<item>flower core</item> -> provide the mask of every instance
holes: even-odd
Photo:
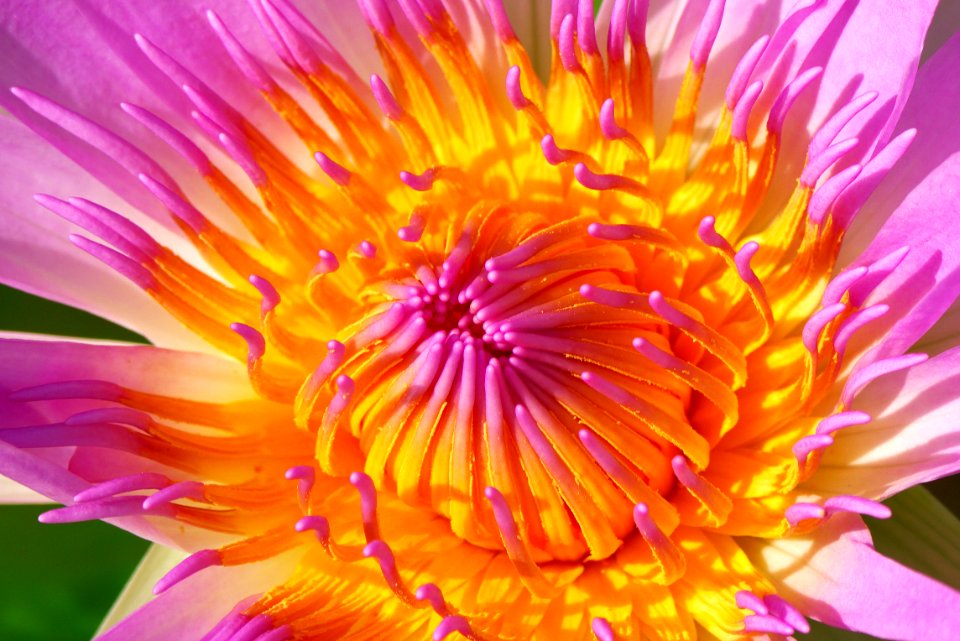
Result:
[[[155,489],[141,509],[239,539],[193,555],[159,584],[160,591],[206,566],[250,563],[310,544],[292,579],[225,620],[220,629],[248,630],[242,638],[279,639],[360,638],[406,638],[428,628],[483,639],[633,638],[692,639],[698,626],[723,639],[806,631],[807,623],[739,549],[735,537],[774,537],[811,527],[836,510],[884,516],[884,507],[853,496],[806,504],[795,488],[813,472],[831,431],[870,418],[823,404],[857,331],[887,310],[861,306],[882,270],[853,272],[827,287],[851,209],[836,198],[862,169],[842,162],[857,140],[835,140],[845,124],[873,99],[867,93],[844,106],[815,135],[792,195],[772,191],[784,123],[794,102],[820,73],[809,69],[764,102],[762,80],[749,82],[770,41],[760,39],[734,71],[709,144],[694,148],[698,99],[724,6],[713,0],[698,30],[678,98],[656,94],[644,36],[645,2],[615,0],[601,55],[591,2],[554,2],[551,72],[546,84],[537,77],[498,0],[485,3],[501,51],[474,52],[441,2],[361,0],[385,72],[363,83],[321,35],[284,0],[252,2],[264,32],[302,89],[299,93],[267,72],[215,14],[209,23],[238,67],[302,141],[305,149],[284,149],[159,47],[138,35],[140,48],[193,102],[195,123],[249,178],[260,204],[181,131],[139,106],[123,108],[186,158],[222,201],[213,209],[195,205],[160,168],[144,162],[111,134],[37,94],[16,90],[28,106],[107,149],[121,149],[121,161],[168,210],[207,263],[202,268],[167,249],[121,215],[87,201],[39,196],[40,203],[99,236],[112,247],[76,235],[73,242],[130,278],[211,345],[246,362],[253,387],[266,402],[258,413],[99,387],[24,390],[21,401],[84,394],[126,405],[109,422],[141,430],[110,445],[164,466],[104,481],[50,521],[122,514],[116,494]],[[652,104],[677,100],[666,139],[655,139]],[[313,152],[319,172],[297,162]],[[299,481],[295,494],[281,478]]]

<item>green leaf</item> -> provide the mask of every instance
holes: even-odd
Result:
[[[893,510],[893,518],[885,520],[870,520],[869,525],[876,548],[886,556],[955,588],[960,589],[960,520],[924,487],[917,486],[888,499],[885,503]]]

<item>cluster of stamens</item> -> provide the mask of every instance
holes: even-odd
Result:
[[[504,88],[489,87],[441,1],[397,3],[454,93],[462,129],[398,27],[385,0],[359,1],[389,73],[364,84],[285,0],[258,0],[253,8],[283,62],[325,112],[337,136],[326,132],[211,12],[210,24],[239,68],[314,153],[322,176],[310,177],[243,116],[159,47],[138,36],[141,50],[185,92],[199,130],[245,172],[262,203],[256,203],[183,132],[140,106],[123,109],[183,156],[242,223],[256,243],[241,242],[196,208],[163,169],[122,138],[34,92],[15,90],[27,106],[109,153],[170,212],[183,234],[224,276],[216,279],[159,243],[128,218],[87,200],[37,196],[40,204],[104,241],[74,235],[74,243],[134,282],[210,344],[246,363],[251,384],[265,401],[260,410],[172,398],[89,379],[30,387],[10,397],[28,403],[80,398],[96,406],[52,424],[5,429],[1,438],[19,447],[90,447],[117,450],[165,468],[91,479],[72,505],[46,514],[49,523],[134,515],[170,519],[237,537],[234,543],[197,552],[157,584],[160,592],[207,566],[248,563],[306,544],[302,532],[312,532],[328,561],[307,555],[293,580],[231,614],[206,639],[271,641],[308,637],[329,615],[322,594],[326,563],[342,564],[348,576],[367,577],[356,567],[374,558],[391,593],[407,608],[440,616],[434,639],[453,633],[484,640],[537,627],[495,616],[462,588],[449,588],[435,554],[422,553],[396,522],[420,525],[462,553],[509,561],[513,597],[538,612],[563,601],[568,586],[611,573],[634,585],[696,589],[698,578],[716,570],[695,552],[743,534],[771,537],[811,528],[837,511],[887,517],[884,506],[856,496],[797,502],[797,486],[812,474],[834,431],[871,420],[849,408],[850,396],[880,374],[917,363],[917,355],[878,362],[863,372],[832,414],[810,418],[837,379],[855,335],[889,311],[866,300],[905,255],[900,251],[830,279],[839,241],[864,196],[843,191],[865,168],[854,163],[820,181],[858,142],[834,139],[876,96],[864,93],[837,111],[814,136],[796,189],[774,214],[763,211],[787,113],[820,70],[810,69],[783,86],[768,109],[763,136],[747,130],[764,82],[749,82],[771,40],[761,38],[734,71],[713,142],[699,159],[690,157],[698,97],[725,3],[713,0],[696,37],[670,131],[658,150],[652,127],[652,80],[644,36],[645,2],[616,0],[604,58],[596,41],[592,2],[556,1],[552,23],[554,66],[549,84],[540,83],[498,0],[486,4],[509,65]],[[788,634],[809,629],[804,618],[752,567],[727,600],[755,614],[734,613],[725,632]],[[589,615],[591,630],[602,641],[637,632],[632,620]],[[738,466],[759,451],[777,473]],[[315,612],[283,610],[286,602],[318,603]],[[610,595],[600,592],[579,608],[591,612]],[[907,135],[890,142],[888,157],[903,152]],[[392,178],[375,188],[384,163]],[[277,479],[298,480],[296,495]]]

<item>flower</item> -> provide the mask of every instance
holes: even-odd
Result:
[[[22,288],[89,308],[143,332],[157,347],[9,339],[3,343],[6,398],[0,472],[66,504],[41,517],[48,524],[107,518],[154,541],[191,552],[156,583],[157,597],[102,639],[394,639],[459,634],[474,639],[781,638],[810,630],[806,617],[895,639],[953,638],[960,630],[958,593],[877,554],[860,517],[888,518],[887,495],[958,469],[958,432],[947,419],[956,409],[957,333],[935,323],[956,300],[955,188],[958,90],[951,78],[960,50],[956,37],[924,66],[907,101],[932,7],[923,2],[898,9],[845,2],[802,2],[788,10],[762,3],[610,1],[595,17],[592,2],[554,1],[549,22],[552,55],[548,82],[541,82],[501,3],[362,0],[352,9],[321,2],[306,14],[285,0],[259,0],[244,11],[198,13],[191,2],[138,8],[101,3],[29,8],[6,2],[8,111],[22,121],[2,120],[10,165],[3,195],[21,212],[24,185],[47,214],[9,215],[0,275]],[[37,135],[84,168],[94,182],[37,144]],[[67,251],[52,215],[72,225]],[[879,51],[870,39],[889,32],[890,41]]]

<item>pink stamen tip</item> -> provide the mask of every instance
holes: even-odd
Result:
[[[823,67],[815,67],[804,72],[786,86],[778,96],[771,108],[767,122],[767,130],[776,136],[781,133],[785,119],[791,107],[806,87],[816,80],[822,73]]]
[[[298,495],[301,506],[306,506],[309,501],[310,494],[315,482],[315,471],[313,467],[309,466],[296,466],[289,469],[285,472],[285,478],[289,480],[298,480]]]
[[[744,631],[752,633],[762,633],[786,636],[792,635],[795,631],[791,626],[780,619],[771,615],[763,615],[755,614],[744,617]]]
[[[865,265],[843,271],[838,275],[829,283],[825,289],[821,304],[825,307],[839,302],[847,291],[867,274],[868,269]]]
[[[835,223],[839,229],[847,229],[862,207],[894,166],[899,162],[910,147],[917,134],[917,129],[908,129],[897,136],[872,157],[865,165],[865,174],[863,178],[852,185],[837,199],[833,214]]]
[[[737,102],[733,112],[731,134],[734,139],[742,141],[746,141],[748,136],[748,127],[750,115],[755,104],[761,93],[763,86],[763,82],[759,80],[748,86],[742,96]]]
[[[427,583],[420,586],[415,592],[415,598],[419,601],[427,601],[435,612],[442,617],[449,616],[450,613],[440,589],[434,583]]]
[[[583,163],[577,163],[574,168],[574,175],[580,184],[589,189],[600,191],[602,190],[615,189],[623,184],[623,180],[620,176],[607,174],[597,174],[593,172]]]
[[[315,267],[315,271],[320,274],[326,274],[334,272],[339,268],[339,261],[333,253],[327,250],[321,249],[318,253],[320,261]]]
[[[229,641],[259,641],[262,635],[269,631],[272,623],[269,617],[264,614],[259,614],[249,619],[235,634],[230,637]]]
[[[624,53],[628,4],[628,0],[614,0],[613,6],[611,12],[607,35],[607,57],[612,62],[621,62],[624,58]]]
[[[879,519],[886,519],[892,517],[892,512],[890,508],[876,501],[864,497],[848,495],[842,495],[829,498],[824,502],[824,508],[828,516],[839,512],[846,512],[869,516]]]
[[[818,156],[829,147],[847,124],[858,114],[875,100],[879,94],[875,90],[861,95],[855,98],[840,109],[814,134],[808,147],[808,157],[814,157]]]
[[[822,506],[811,503],[797,502],[786,509],[784,515],[789,524],[794,527],[803,521],[813,519],[823,519],[826,515],[826,511]]]
[[[635,46],[639,47],[646,45],[645,34],[647,24],[649,5],[649,0],[630,0],[628,8],[627,23],[627,28],[631,39]]]
[[[400,228],[398,231],[398,237],[405,242],[418,242],[422,237],[425,227],[426,221],[424,217],[418,214],[413,214],[408,225]]]
[[[842,405],[849,406],[857,394],[867,385],[879,377],[915,367],[929,359],[929,355],[922,353],[910,353],[874,361],[851,375],[843,389],[840,400]]]
[[[248,351],[247,360],[251,364],[263,357],[266,347],[266,341],[262,334],[257,330],[243,323],[232,323],[229,328],[242,337],[247,344]]]
[[[909,246],[903,246],[884,255],[868,265],[865,277],[852,284],[849,289],[850,301],[853,306],[859,307],[865,304],[867,299],[880,283],[884,281],[901,263],[910,251]]]
[[[432,188],[436,178],[437,171],[434,167],[418,175],[405,171],[400,171],[400,177],[401,181],[411,188],[417,191],[427,191]]]
[[[862,173],[863,167],[858,164],[854,164],[828,179],[812,196],[807,208],[810,221],[816,225],[822,224],[832,206],[838,198]]]
[[[567,15],[576,13],[578,0],[554,0],[551,2],[550,35],[552,40],[556,41],[559,37],[562,22]]]
[[[257,275],[251,275],[248,279],[251,284],[256,288],[261,295],[261,315],[265,315],[277,307],[281,301],[280,296],[275,287],[267,280]]]
[[[648,504],[641,502],[635,505],[633,512],[633,519],[637,529],[641,535],[654,550],[662,549],[669,545],[669,540],[666,536],[659,528],[653,519],[650,514]]]
[[[248,147],[232,136],[225,133],[220,133],[217,137],[224,149],[228,154],[241,168],[255,186],[259,187],[265,185],[268,181],[267,175],[256,160]]]
[[[343,187],[349,185],[351,177],[351,172],[322,152],[317,151],[314,156],[317,163],[327,176],[336,184]]]
[[[381,35],[388,35],[394,28],[395,23],[385,0],[358,0],[359,7],[369,27],[373,29]]]
[[[815,451],[824,449],[832,445],[835,442],[831,436],[822,434],[815,434],[806,436],[798,440],[794,445],[792,450],[801,468],[805,463],[809,454]]]
[[[827,417],[821,420],[818,424],[816,430],[817,434],[822,434],[829,435],[841,429],[848,427],[867,424],[872,420],[871,416],[864,412],[855,410],[851,411],[841,412]]]
[[[613,99],[609,98],[602,103],[599,115],[599,121],[602,133],[609,140],[616,140],[628,136],[628,131],[618,125],[615,118],[615,105]]]
[[[143,500],[143,510],[150,511],[179,499],[183,499],[188,498],[196,500],[204,500],[204,484],[197,481],[182,481],[161,489],[152,495]]]
[[[803,614],[787,601],[781,597],[775,594],[764,596],[764,603],[769,609],[770,614],[780,619],[801,633],[806,634],[810,632],[810,626]]]
[[[572,151],[561,149],[556,145],[554,137],[550,134],[546,134],[541,141],[541,147],[544,156],[548,163],[555,166],[567,160],[572,156]]]
[[[591,622],[591,629],[598,640],[599,641],[615,641],[615,636],[612,628],[608,620],[602,617],[594,617]]]
[[[825,327],[847,309],[845,303],[835,303],[816,312],[810,317],[804,326],[801,334],[803,346],[812,354],[815,355],[818,353],[818,345],[821,334]]]
[[[293,638],[293,629],[289,624],[285,624],[279,627],[262,634],[253,641],[287,641]]]
[[[701,220],[698,229],[698,235],[701,240],[710,247],[732,251],[729,242],[718,233],[715,228],[715,218],[712,216],[707,216]]]
[[[259,0],[266,17],[271,23],[293,57],[295,64],[309,74],[318,73],[324,65],[313,46],[279,9],[276,5],[277,3],[270,0]]]
[[[521,72],[519,66],[513,66],[508,69],[506,77],[506,91],[508,99],[516,110],[522,110],[534,104],[523,94],[520,82]]]
[[[94,257],[126,278],[144,290],[156,288],[156,281],[151,273],[143,266],[111,248],[77,234],[69,234],[68,239],[72,244]]]
[[[453,615],[443,618],[434,631],[432,637],[433,641],[442,641],[452,633],[457,632],[465,637],[469,639],[475,638],[475,635],[470,626],[466,618],[460,615]]]
[[[159,247],[157,242],[139,227],[123,216],[114,211],[82,198],[70,198],[65,201],[45,194],[35,194],[34,199],[37,203],[63,218],[87,230],[113,246],[140,264],[146,264],[159,254]]]
[[[174,127],[151,112],[136,105],[121,102],[120,106],[126,113],[146,127],[156,136],[182,156],[202,175],[210,174],[212,167],[208,158],[190,139]]]
[[[25,402],[70,399],[93,399],[109,401],[120,401],[123,395],[123,388],[114,383],[97,380],[79,380],[75,381],[64,381],[44,384],[20,389],[8,394],[7,399],[14,402]]]
[[[397,0],[402,11],[419,36],[426,38],[430,37],[433,32],[433,27],[430,22],[424,9],[419,0]]]
[[[383,540],[373,540],[366,544],[362,551],[364,558],[373,558],[377,561],[386,582],[396,592],[402,594],[405,592],[397,570],[395,558],[389,546]]]
[[[752,259],[760,249],[760,245],[754,241],[749,241],[740,248],[734,255],[734,263],[741,278],[746,282],[754,282],[758,283],[759,281],[752,270],[751,263]]]
[[[142,505],[143,497],[139,496],[113,496],[100,500],[90,501],[52,510],[39,515],[38,521],[45,524],[57,524],[72,523],[93,520],[100,520],[123,516],[140,515],[144,513]],[[164,505],[152,511],[151,514],[167,517],[172,517],[175,513],[171,507]]]
[[[753,44],[743,56],[732,74],[725,93],[725,104],[729,110],[733,110],[739,104],[750,79],[770,40],[769,36],[764,35]]]
[[[564,68],[569,72],[576,72],[582,70],[576,54],[575,31],[576,20],[574,14],[568,14],[561,23],[558,45],[561,62]]]
[[[376,257],[377,250],[375,246],[371,242],[367,240],[363,240],[358,247],[361,254],[366,258],[371,259]]]
[[[160,594],[192,575],[204,569],[222,564],[219,552],[213,549],[204,549],[193,554],[182,561],[157,582],[153,589],[154,594]]]
[[[757,614],[765,615],[768,614],[768,609],[763,599],[752,592],[745,590],[739,590],[735,596],[735,602],[738,608],[743,609],[748,609]]]
[[[163,475],[156,473],[140,473],[133,475],[121,477],[98,483],[80,492],[73,497],[74,503],[79,503],[103,499],[127,492],[150,489],[161,489],[171,484],[170,479]]]
[[[330,538],[330,529],[328,520],[324,517],[317,515],[310,515],[302,518],[297,521],[294,527],[295,531],[299,533],[310,531],[315,532],[318,540],[322,543],[328,543]]]
[[[68,426],[83,425],[92,425],[108,423],[127,425],[142,431],[148,430],[153,423],[152,418],[146,413],[126,407],[105,407],[79,412],[69,417],[63,423]]]
[[[370,85],[375,99],[379,107],[386,117],[393,121],[399,120],[404,113],[385,81],[374,73],[370,78]]]
[[[848,343],[858,331],[868,324],[883,317],[890,311],[890,307],[885,304],[877,304],[859,310],[846,319],[840,326],[834,338],[834,347],[837,353],[844,354]]]
[[[599,54],[599,49],[596,37],[596,31],[593,0],[579,0],[579,4],[577,14],[577,34],[579,45],[583,52],[589,55],[595,55]]]
[[[828,169],[859,144],[859,138],[850,138],[834,144],[833,144],[817,157],[812,157],[805,167],[801,174],[800,183],[805,186],[810,188],[814,187],[819,179]]]
[[[206,14],[209,24],[220,40],[229,55],[243,75],[260,91],[270,92],[276,89],[277,85],[273,79],[243,46],[230,31],[214,11],[208,10]]]
[[[720,28],[723,16],[725,0],[711,0],[704,14],[691,48],[691,60],[695,68],[702,71],[706,65]]]
[[[203,215],[178,194],[158,181],[145,174],[139,174],[138,179],[172,214],[185,223],[196,233],[202,233],[207,226],[207,222]]]
[[[361,513],[366,537],[369,542],[380,538],[377,529],[377,495],[375,486],[371,477],[365,473],[359,472],[354,472],[350,474],[349,481],[355,487],[359,493],[361,498]]]
[[[290,467],[284,474],[285,479],[290,480],[308,479],[312,481],[315,479],[315,471],[313,467],[306,465]]]
[[[504,7],[503,0],[484,0],[484,4],[495,31],[502,42],[511,42],[517,40],[516,36]]]

